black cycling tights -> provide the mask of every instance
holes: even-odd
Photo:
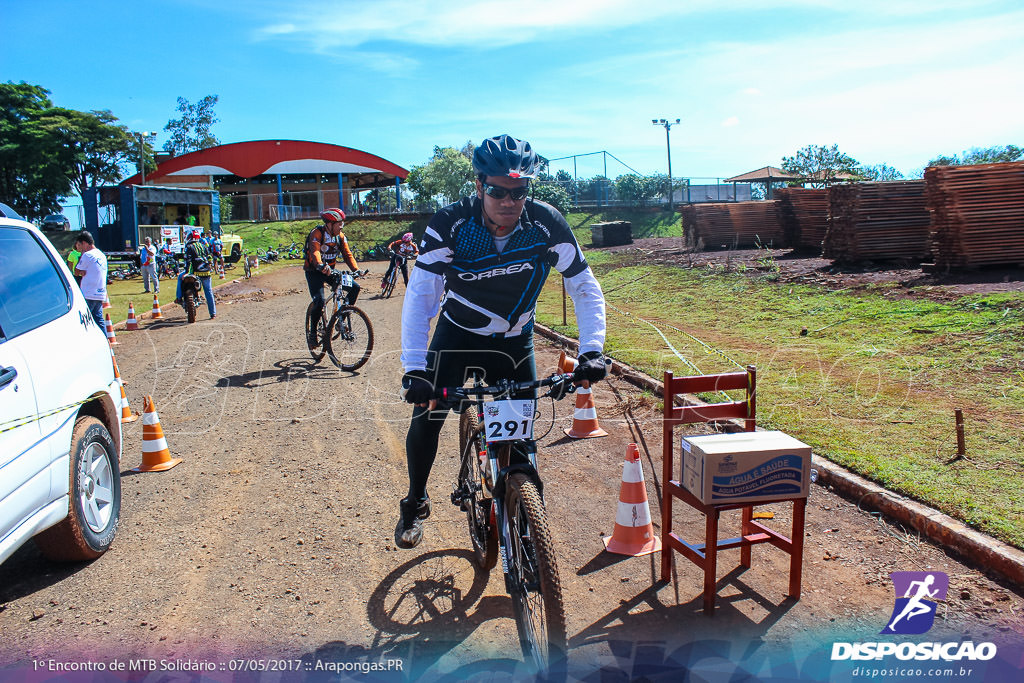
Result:
[[[509,378],[518,381],[529,381],[537,378],[533,354],[533,330],[512,338],[497,338],[473,334],[454,325],[442,316],[438,321],[428,354],[428,369],[433,375],[434,385],[438,387],[462,386],[474,370],[481,373],[485,383],[491,384],[498,379]],[[450,407],[439,405],[438,409],[431,412],[425,407],[414,407],[406,442],[409,481],[408,497],[419,499],[426,497],[426,484],[437,453],[439,436]]]

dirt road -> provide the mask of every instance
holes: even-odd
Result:
[[[122,662],[150,659],[185,681],[210,662],[219,667],[212,680],[301,680],[338,674],[370,680],[452,680],[518,677],[522,672],[511,607],[499,571],[488,577],[473,570],[462,514],[447,501],[455,475],[456,421],[448,420],[430,486],[434,507],[422,545],[413,550],[396,550],[393,537],[398,502],[406,487],[404,441],[410,409],[397,398],[401,286],[392,300],[378,300],[372,275],[359,302],[374,320],[377,343],[371,362],[357,374],[339,373],[326,359],[314,367],[304,349],[300,328],[308,297],[300,271],[288,269],[218,289],[218,319],[186,325],[179,307],[165,308],[165,322],[146,322],[142,331],[118,334],[117,358],[133,409],[141,409],[144,394],[153,395],[172,454],[184,462],[165,473],[134,474],[129,470],[141,462],[141,422],[125,425],[122,521],[115,546],[99,561],[70,567],[49,563],[29,544],[0,567],[0,681],[15,680],[36,668],[38,680],[53,669],[38,662]],[[568,608],[572,678],[678,677],[684,667],[711,679],[742,671],[779,680],[850,680],[857,662],[828,660],[833,641],[876,641],[894,606],[890,571],[928,570],[948,573],[951,587],[930,633],[916,640],[996,642],[1001,655],[963,680],[997,680],[995,665],[1021,667],[1024,609],[1021,595],[815,485],[809,501],[802,600],[785,601],[789,557],[765,545],[754,549],[754,568],[739,573],[735,552],[721,556],[719,606],[712,619],[701,613],[701,574],[680,556],[672,583],[656,584],[660,554],[629,559],[604,553],[601,537],[612,532],[626,443],[639,442],[653,518],[659,520],[661,441],[657,403],[620,379],[596,387],[599,416],[608,438],[574,441],[561,432],[572,421],[572,399],[557,404],[554,427],[541,441],[543,475]],[[346,674],[343,666],[389,660],[402,670]],[[698,541],[704,523],[688,510],[679,512],[676,524]],[[558,351],[538,339],[538,367],[553,372]],[[777,505],[773,525],[788,530],[788,506]],[[538,436],[550,426],[550,404],[543,404]],[[235,667],[285,670],[233,675]]]

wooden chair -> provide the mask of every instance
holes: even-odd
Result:
[[[806,498],[784,499],[793,502],[792,538],[787,538],[753,519],[753,507],[761,503],[705,504],[687,490],[674,477],[679,476],[674,457],[674,427],[681,424],[736,419],[742,420],[745,431],[755,431],[756,395],[756,369],[749,365],[745,371],[712,375],[703,375],[674,378],[672,372],[665,372],[664,383],[663,442],[662,550],[661,581],[668,582],[671,577],[672,550],[676,550],[704,570],[704,613],[709,616],[713,614],[717,587],[717,553],[724,549],[741,548],[741,566],[751,567],[751,545],[768,542],[791,555],[789,595],[797,600],[800,596]],[[705,543],[690,544],[672,531],[672,502],[676,497],[704,514],[706,522]],[[745,389],[744,399],[711,404],[675,406],[676,395]],[[741,537],[718,540],[718,525],[721,511],[742,509]]]

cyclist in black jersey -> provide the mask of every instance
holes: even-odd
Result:
[[[401,503],[395,539],[399,547],[411,548],[422,540],[422,522],[432,510],[425,486],[437,452],[438,438],[450,405],[440,404],[434,396],[434,387],[463,385],[470,370],[482,373],[485,381],[490,377],[523,381],[536,379],[533,349],[533,325],[536,300],[551,268],[561,273],[574,303],[580,334],[579,368],[584,379],[594,382],[604,378],[607,368],[603,353],[605,318],[603,294],[563,216],[550,205],[528,198],[530,183],[540,169],[539,159],[529,143],[504,134],[484,141],[474,152],[473,166],[477,175],[475,196],[465,198],[438,211],[430,221],[420,245],[420,254],[411,274],[403,307],[402,330],[403,399],[415,405],[406,441],[409,488]],[[429,333],[430,321],[440,313],[432,339]]]

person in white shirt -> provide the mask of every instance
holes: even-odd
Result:
[[[105,254],[95,246],[93,237],[89,231],[83,230],[76,237],[74,246],[81,254],[75,269],[75,274],[81,277],[80,287],[92,315],[97,324],[100,331],[105,334],[105,325],[103,315],[103,304],[107,297],[106,283],[107,275],[107,260]]]
[[[139,250],[140,258],[140,266],[144,287],[144,293],[150,293],[150,280],[152,280],[154,293],[159,293],[159,281],[156,269],[156,249],[152,242],[151,237],[145,237],[144,244]]]

